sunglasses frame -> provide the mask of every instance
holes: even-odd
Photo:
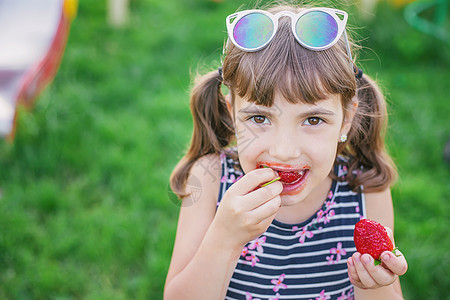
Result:
[[[344,11],[332,8],[320,7],[313,8],[305,9],[298,13],[290,12],[292,11],[281,11],[275,14],[262,10],[246,10],[234,13],[226,17],[226,23],[228,36],[234,45],[240,49],[247,52],[255,52],[261,50],[269,44],[275,35],[278,29],[278,20],[282,17],[287,16],[291,18],[291,28],[295,38],[302,46],[310,50],[319,51],[327,49],[333,46],[340,38],[343,33],[346,40],[347,50],[351,62],[351,54],[345,28],[348,18],[348,14]],[[316,11],[323,12],[331,16],[336,21],[338,28],[338,33],[332,42],[324,46],[316,47],[305,44],[297,35],[295,26],[300,18],[308,13]],[[240,45],[234,40],[234,30],[239,21],[244,17],[253,13],[258,13],[266,16],[273,22],[273,32],[270,38],[261,46],[254,48],[247,48]],[[342,15],[343,19],[339,19],[338,15]]]

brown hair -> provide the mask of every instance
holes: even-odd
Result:
[[[216,69],[197,80],[191,94],[190,104],[194,122],[194,128],[190,147],[171,175],[171,188],[180,197],[186,196],[184,190],[190,169],[197,159],[209,153],[219,153],[235,138],[232,120],[226,107],[225,99],[220,88],[222,81],[230,89],[232,106],[236,94],[260,105],[272,106],[275,93],[281,93],[285,99],[291,103],[314,103],[319,100],[325,99],[331,94],[340,94],[344,111],[352,105],[352,100],[357,101],[359,105],[346,143],[341,143],[338,147],[338,154],[349,157],[349,175],[347,179],[351,187],[357,192],[362,184],[365,191],[375,191],[387,188],[396,177],[395,167],[386,151],[384,144],[384,135],[387,119],[385,100],[377,85],[366,75],[359,79],[355,79],[355,73],[347,55],[346,42],[344,36],[332,47],[322,51],[311,51],[301,46],[292,35],[289,18],[280,18],[278,30],[275,36],[268,46],[258,52],[244,52],[229,42],[226,48],[226,55],[223,61],[223,79]],[[278,6],[267,10],[273,13],[284,10],[297,12],[302,8],[293,6]]]
[[[338,148],[338,152],[342,155],[350,158],[348,167],[349,171],[347,179],[353,190],[360,191],[360,187],[363,186],[365,192],[378,191],[388,188],[397,179],[397,170],[395,165],[388,153],[385,146],[385,136],[388,120],[386,102],[382,93],[376,83],[368,75],[363,75],[363,77],[357,80],[357,85],[356,96],[358,100],[358,108],[352,123],[348,136],[348,142]]]
[[[225,98],[220,90],[222,81],[222,77],[217,70],[215,70],[197,79],[191,93],[190,104],[190,108],[193,118],[193,131],[190,146],[187,152],[177,165],[171,175],[170,182],[173,192],[181,198],[189,195],[184,192],[186,182],[189,176],[189,172],[194,163],[202,156],[213,153],[218,153],[231,142],[234,135],[233,123],[227,108]]]

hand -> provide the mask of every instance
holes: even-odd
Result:
[[[240,251],[244,245],[250,241],[258,237],[266,231],[279,209],[281,202],[280,194],[283,188],[281,182],[274,182],[264,187],[258,188],[261,185],[276,178],[277,174],[270,168],[254,169],[248,173],[230,187],[223,196],[212,225],[228,246],[239,248]]]
[[[375,265],[374,260],[370,254],[362,254],[356,251],[347,261],[349,278],[353,285],[362,289],[374,289],[394,283],[398,276],[405,274],[408,268],[406,260],[402,253],[398,249],[395,250],[395,254],[390,251],[384,251],[380,257],[382,263],[378,265]],[[394,245],[392,230],[390,228],[386,227],[388,234]]]

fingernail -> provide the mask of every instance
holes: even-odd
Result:
[[[349,266],[353,266],[353,261],[350,257],[347,261],[347,262]]]
[[[386,253],[382,255],[382,260],[384,261],[388,261],[390,259],[390,255],[387,253]]]
[[[370,263],[372,259],[371,256],[367,255],[366,255],[362,257],[363,261],[366,263]]]

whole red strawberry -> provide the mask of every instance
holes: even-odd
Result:
[[[381,262],[379,259],[381,255],[384,251],[393,251],[394,249],[392,241],[391,241],[385,228],[379,223],[375,221],[368,219],[364,219],[356,223],[354,231],[354,241],[357,251],[363,254],[368,253],[375,259],[375,263],[378,264]]]

